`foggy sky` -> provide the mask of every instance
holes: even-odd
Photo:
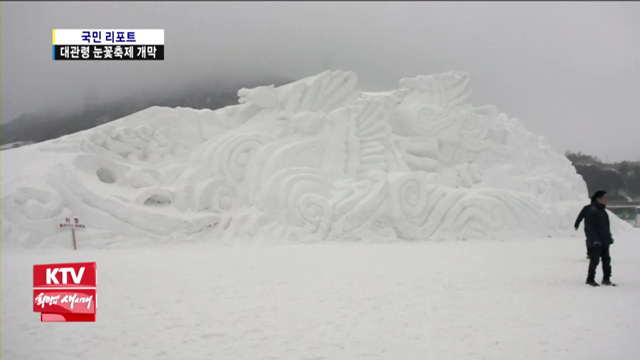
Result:
[[[399,78],[450,70],[468,71],[472,75],[473,101],[475,105],[494,104],[510,116],[522,119],[529,130],[546,137],[557,151],[584,151],[610,161],[640,160],[640,3],[552,2],[469,3],[457,2],[360,2],[346,3],[314,2],[134,2],[88,3],[68,2],[1,2],[1,119],[3,123],[27,112],[82,105],[88,93],[103,101],[152,88],[161,89],[176,86],[207,76],[271,73],[294,79],[319,73],[328,67],[356,72],[365,91],[396,88]],[[64,62],[51,60],[51,31],[55,28],[165,28],[165,62]]]

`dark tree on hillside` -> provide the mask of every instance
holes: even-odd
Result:
[[[629,193],[629,195],[638,201],[640,201],[640,164],[636,164],[631,167],[627,181],[627,185]]]
[[[581,153],[575,153],[567,152],[566,156],[572,163],[578,172],[583,178],[587,185],[589,193],[602,189],[608,192],[612,200],[619,201],[627,201],[627,196],[640,200],[640,163],[625,162],[610,164],[603,163],[597,157]]]
[[[597,157],[585,154],[581,152],[576,153],[570,152],[566,152],[565,155],[574,165],[579,164],[601,164],[601,162]]]

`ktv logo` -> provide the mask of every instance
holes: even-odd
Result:
[[[96,318],[97,302],[97,266],[95,262],[75,263],[34,265],[34,283],[33,287],[34,305],[34,312],[41,312],[41,322],[89,321],[94,322]]]

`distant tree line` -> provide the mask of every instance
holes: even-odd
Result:
[[[597,190],[601,189],[607,191],[611,200],[617,203],[640,202],[640,162],[625,161],[616,163],[604,163],[597,157],[579,152],[577,153],[567,152],[566,157],[570,160],[577,171],[584,178],[590,194]]]

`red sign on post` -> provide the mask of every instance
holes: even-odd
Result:
[[[97,308],[97,265],[94,261],[85,263],[73,263],[38,265],[34,265],[34,272],[33,299],[34,312],[41,312],[41,322],[62,321],[95,321]]]

